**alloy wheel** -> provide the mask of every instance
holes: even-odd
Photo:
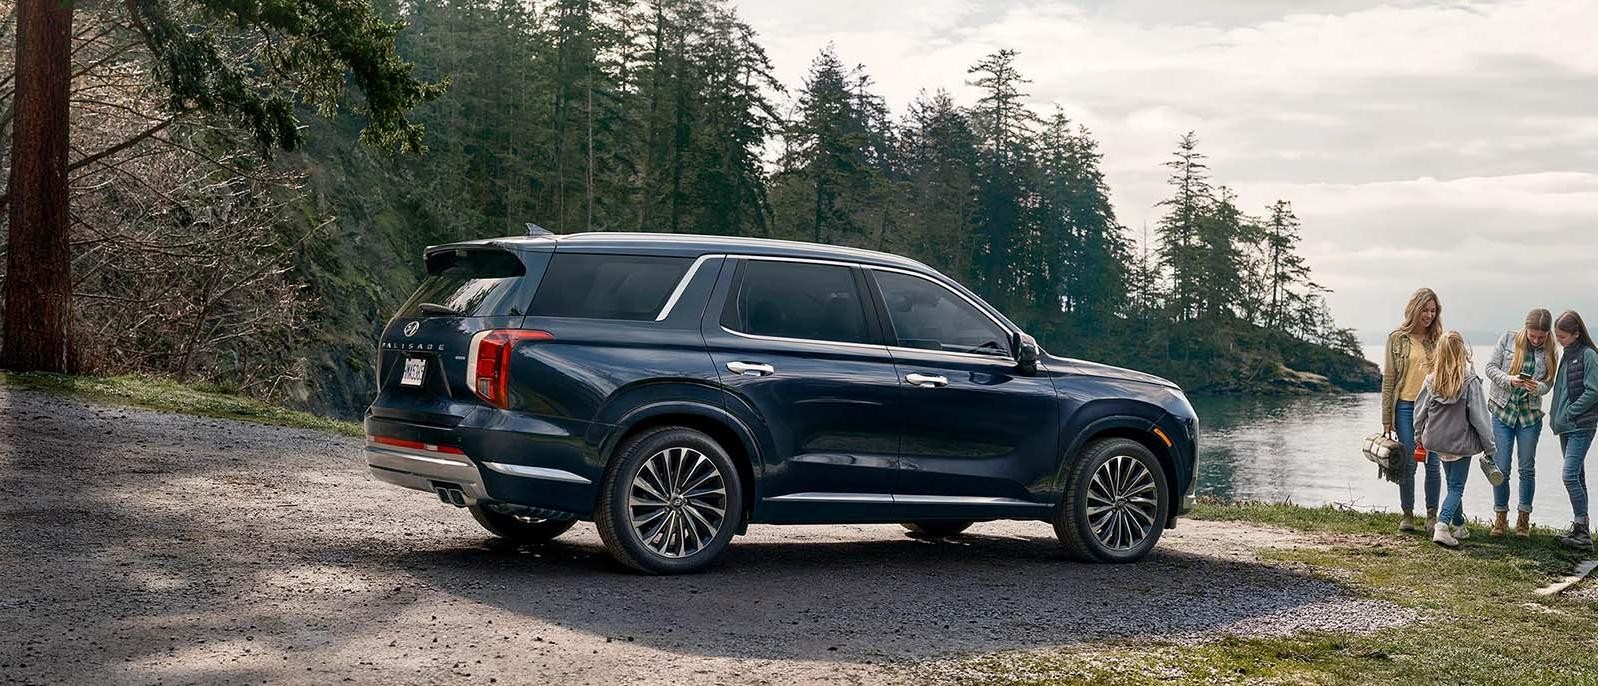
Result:
[[[685,447],[669,447],[655,453],[644,462],[633,479],[629,490],[628,519],[639,540],[654,553],[667,558],[683,558],[691,556],[703,549],[712,541],[725,523],[727,500],[724,477],[713,460],[697,450]]]
[[[1130,550],[1143,542],[1154,528],[1158,505],[1155,479],[1151,471],[1138,459],[1124,455],[1116,455],[1107,460],[1095,470],[1087,490],[1087,515],[1089,526],[1100,543],[1113,550]]]

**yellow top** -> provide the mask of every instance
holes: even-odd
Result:
[[[1425,379],[1431,371],[1431,361],[1423,345],[1412,338],[1404,376],[1400,381],[1398,397],[1400,401],[1411,402],[1416,400],[1424,384]]]

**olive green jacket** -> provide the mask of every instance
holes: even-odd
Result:
[[[1407,331],[1394,330],[1389,335],[1386,343],[1382,368],[1382,414],[1384,426],[1394,426],[1399,386],[1405,374],[1413,343]],[[1427,353],[1431,353],[1431,346],[1427,345]]]

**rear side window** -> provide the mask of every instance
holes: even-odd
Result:
[[[747,334],[799,339],[859,343],[868,342],[867,325],[862,302],[852,269],[843,266],[781,261],[751,260],[744,264],[739,291],[729,301],[721,322],[729,329]]]
[[[402,308],[399,316],[413,318],[440,315],[439,311],[424,311],[422,304],[438,305],[452,310],[460,316],[520,316],[526,304],[518,294],[521,279],[527,275],[526,267],[514,253],[497,249],[459,249],[432,253],[426,257],[427,274],[416,292]]]
[[[532,302],[530,315],[537,316],[624,320],[650,320],[656,317],[692,263],[693,259],[679,257],[611,255],[556,252]]]

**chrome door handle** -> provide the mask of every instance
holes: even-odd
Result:
[[[726,367],[730,371],[741,375],[750,376],[764,376],[773,374],[775,370],[771,364],[735,361],[727,363]]]
[[[916,373],[910,373],[905,377],[906,381],[915,386],[926,388],[934,388],[946,386],[948,383],[948,379],[940,375],[928,375]]]

